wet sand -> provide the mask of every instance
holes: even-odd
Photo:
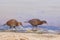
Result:
[[[31,33],[24,33],[12,32],[0,32],[0,40],[59,40],[60,39],[60,35],[56,34],[43,34]]]

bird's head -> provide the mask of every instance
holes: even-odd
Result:
[[[47,21],[43,20],[42,22],[45,24],[47,24]]]

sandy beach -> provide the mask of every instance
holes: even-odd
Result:
[[[31,33],[24,33],[12,32],[0,32],[0,40],[59,40],[60,39],[60,35],[56,34],[43,34]]]

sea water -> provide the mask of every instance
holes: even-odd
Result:
[[[6,25],[4,26],[0,26],[0,30],[12,30],[23,31],[24,32],[28,30],[32,30],[33,28],[34,27],[30,25],[22,26],[18,26],[15,28],[8,28],[10,27]],[[41,30],[45,31],[56,32],[54,31],[59,31],[60,33],[60,27],[50,26],[38,26],[39,30],[41,31]]]

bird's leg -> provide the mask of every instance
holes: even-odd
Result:
[[[16,31],[16,26],[14,26],[14,27]]]
[[[37,26],[34,26],[33,29],[33,31],[37,31]]]
[[[16,31],[17,31],[16,26],[14,26],[15,30]]]
[[[16,26],[12,27],[15,28],[15,27]]]
[[[39,30],[38,26],[36,26],[36,30]]]
[[[38,29],[38,27],[36,25],[35,28],[36,32]]]
[[[10,30],[12,28],[10,25]]]
[[[16,29],[16,26],[13,26],[13,30],[15,33]]]

